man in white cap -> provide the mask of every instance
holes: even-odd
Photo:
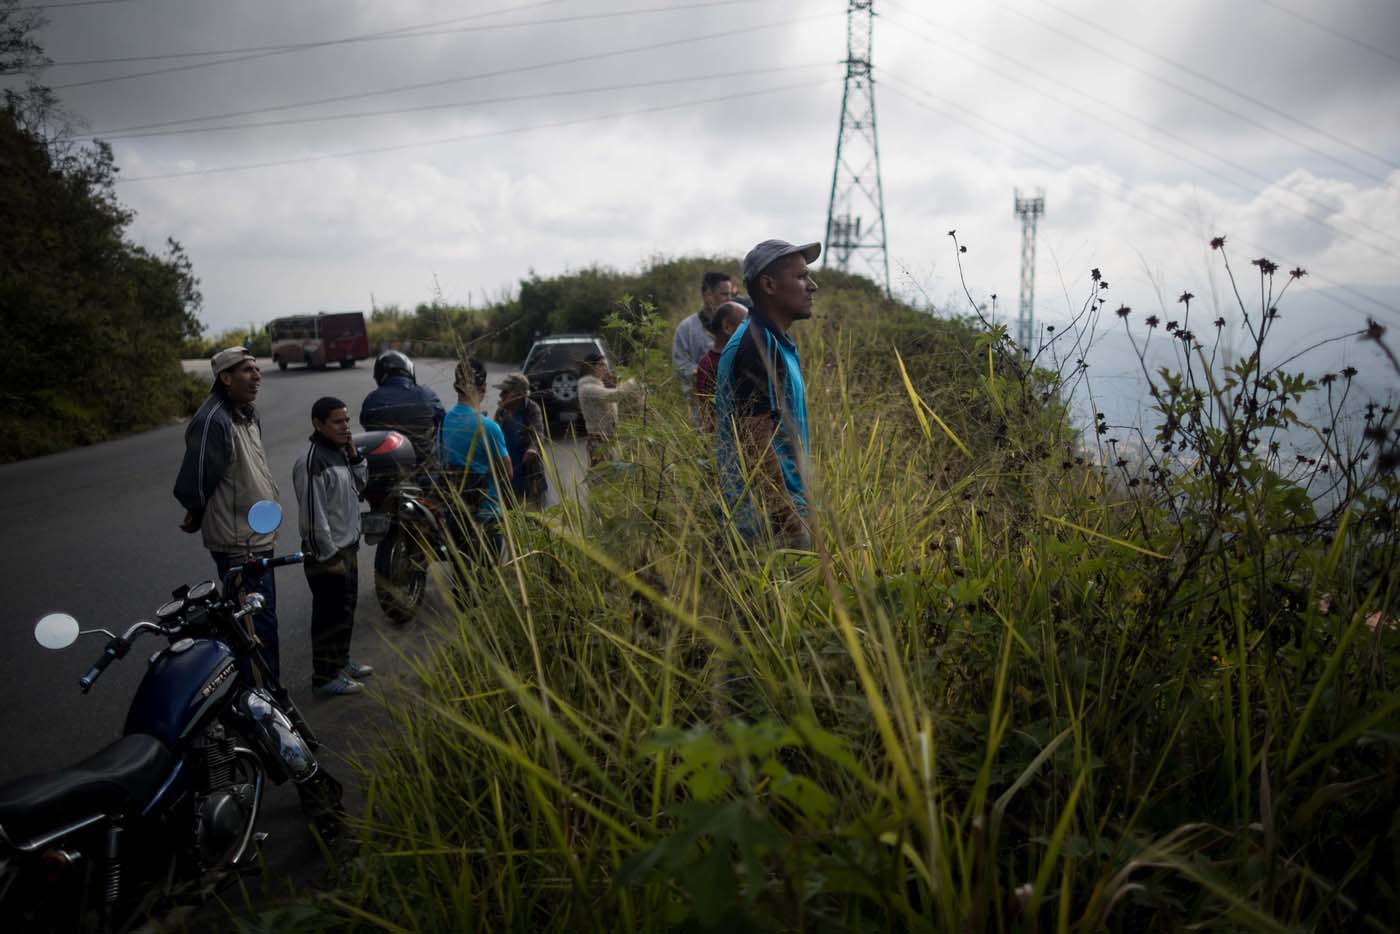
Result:
[[[743,271],[745,287],[754,306],[746,319],[734,332],[721,354],[716,377],[716,451],[725,497],[739,531],[750,543],[768,539],[799,550],[811,547],[808,519],[809,485],[809,446],[805,389],[797,347],[789,332],[794,323],[811,317],[816,284],[807,267],[822,251],[819,242],[797,246],[780,240],[767,240],[755,246],[745,257]]]
[[[259,500],[279,500],[262,444],[260,424],[254,405],[260,388],[261,374],[254,355],[244,347],[230,347],[215,354],[211,360],[214,381],[209,395],[186,427],[184,456],[174,487],[174,496],[187,511],[180,527],[187,533],[201,532],[205,548],[211,553],[221,579],[233,565],[249,557],[271,557],[277,534],[253,532],[248,523],[248,509]],[[248,592],[262,593],[266,607],[253,617],[261,653],[275,679],[280,674],[274,574],[266,573],[248,582]]]

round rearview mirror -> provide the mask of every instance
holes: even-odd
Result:
[[[250,507],[248,515],[249,526],[254,532],[262,534],[272,532],[280,526],[282,518],[282,510],[279,504],[272,500],[262,500],[255,503]]]
[[[64,613],[53,613],[45,616],[39,620],[35,627],[34,633],[36,640],[42,647],[52,650],[61,650],[73,644],[78,637],[80,628],[78,621],[71,615]]]

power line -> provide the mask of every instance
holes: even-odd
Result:
[[[1388,179],[1339,158],[1326,151],[1300,141],[1241,112],[1233,110],[1202,94],[1135,64],[1101,47],[1097,47],[1094,53],[1116,62],[1129,69],[1223,113],[1245,124],[1252,126],[1382,184],[1389,184]],[[926,18],[895,2],[896,7],[942,30],[971,42],[975,42],[953,28]],[[1046,29],[1078,42],[1078,38],[1041,22],[1020,10],[1015,13]]]
[[[1275,184],[1272,180],[1249,168],[1195,144],[1185,138],[1147,122],[1103,99],[1067,84],[1053,76],[1004,53],[999,53],[997,57],[1013,64],[1051,84],[1055,84],[1117,114],[1126,121],[1133,122],[1249,176],[1268,186]],[[1100,116],[1054,95],[1041,83],[1026,82],[1006,74],[996,67],[906,25],[895,22],[908,34],[966,59],[1005,80],[1019,85],[1075,111],[1086,115],[1101,124]],[[1111,129],[1171,158],[1178,160],[1257,197],[1265,197],[1264,192],[1255,190],[1174,150],[1132,133],[1115,123],[1106,123]],[[1315,217],[1307,212],[1276,198],[1267,198],[1269,202],[1359,244],[1398,260],[1400,256],[1387,248],[1340,227],[1323,217]],[[1400,238],[1357,218],[1345,217],[1349,222],[1399,244]],[[1322,211],[1333,213],[1334,206],[1303,192],[1289,191],[1292,195],[1310,203]],[[969,44],[982,49],[979,43],[953,30],[947,30]],[[902,11],[931,25],[937,24],[901,6]]]
[[[65,8],[110,5],[130,2],[130,0],[72,0],[72,2],[64,2],[13,7],[10,12],[34,11]]]
[[[441,28],[465,20],[508,12],[519,12],[544,6],[555,5],[565,0],[545,0],[541,2],[463,17],[332,40],[161,53],[148,55],[54,61],[49,63],[48,68],[86,66],[104,64],[130,64],[143,62],[268,52],[289,52],[334,45],[426,36],[446,35],[504,28],[573,22],[652,12],[664,12],[759,2],[761,0],[719,0],[624,11],[617,11],[541,20],[534,20],[483,27]]]
[[[749,98],[834,83],[834,79],[824,79],[707,98],[544,123],[380,147],[358,149],[283,159],[116,179],[120,183],[127,183],[228,173],[377,154],[511,135],[545,129],[559,128],[631,116],[644,115]]]
[[[1395,62],[1400,64],[1400,57],[1384,49],[1380,48],[1309,17],[1281,4],[1267,0],[1258,1],[1280,12],[1297,19],[1333,36],[1361,47]]]
[[[886,82],[885,87],[908,102],[958,123],[979,135],[988,136],[986,132],[972,125],[969,120],[985,124],[1003,134],[1023,141],[1033,148],[1028,149],[1000,140],[996,141],[1036,161],[1061,171],[1078,165],[1070,157],[1025,135],[996,123],[954,101],[942,97],[892,74],[883,73],[893,84]],[[1400,317],[1400,311],[1357,289],[1334,281],[1314,272],[1309,272],[1310,277],[1323,284],[1356,297],[1378,308],[1382,313]],[[1178,223],[1146,208],[1110,186],[1100,185],[1085,177],[1084,182],[1096,190],[1173,227]],[[1373,314],[1330,292],[1321,292],[1323,297],[1360,315]],[[1272,252],[1247,241],[1236,241],[1252,251],[1267,254]],[[901,85],[942,105],[937,106],[918,99],[908,92],[901,89]],[[1161,205],[1167,210],[1189,221],[1190,217],[1170,205]],[[1049,153],[1062,162],[1059,166],[1035,150]],[[966,118],[950,113],[948,109],[964,112]],[[1089,166],[1079,166],[1087,171],[1103,174]]]
[[[419,24],[337,39],[273,47],[210,62],[202,62],[122,75],[91,79],[53,86],[56,91],[117,82],[137,78],[203,69],[220,65],[254,60],[350,43],[392,38],[402,38],[419,30],[454,24],[558,4],[565,0],[540,0],[536,2],[515,7],[504,7],[427,24]]]
[[[1205,83],[1209,84],[1246,102],[1326,138],[1340,146],[1369,157],[1393,169],[1400,169],[1400,165],[1385,156],[1373,152],[1324,129],[1311,124],[1258,98],[1241,91],[1196,69],[1161,54],[1101,25],[1093,20],[1079,15],[1049,0],[1034,0],[1057,12],[1108,36],[1141,53],[1173,67]],[[1012,9],[1015,14],[1025,16],[1020,11]]]
[[[1196,91],[1161,76],[1105,49],[1099,47],[1098,54],[1233,118],[1273,135],[1305,150],[1382,184],[1389,184],[1388,178],[1374,173],[1315,146],[1284,133],[1241,112],[1227,107]],[[1061,29],[1040,21],[1023,11],[1011,9],[1013,13],[1049,31],[1076,42],[1077,38]]]
[[[560,97],[648,88],[666,85],[777,73],[832,66],[837,62],[821,62],[759,69],[751,69],[720,73],[710,72],[706,74],[583,88],[574,88],[507,96],[350,113],[290,118],[260,122],[148,131],[102,137],[107,141],[173,136],[302,125],[386,116],[394,116],[427,111],[473,107],[493,104],[512,103]]]
[[[449,85],[490,78],[653,51],[754,32],[830,17],[834,13],[828,12],[790,18],[778,21],[636,46],[477,73],[450,78],[297,102],[103,130],[91,135],[103,136],[256,115],[343,102]]]
[[[408,26],[382,32],[322,41],[278,46],[250,47],[247,54],[237,54],[231,57],[120,75],[89,79],[55,86],[53,91],[114,83],[131,79],[191,71],[319,49],[350,44],[497,31],[501,30],[602,20],[623,17],[753,3],[760,0],[707,0],[695,3],[599,13],[479,26],[431,28],[432,24]],[[554,4],[563,0],[546,0],[544,2],[513,8],[490,11],[450,21],[457,22]],[[177,53],[169,57],[189,57],[193,55],[234,54],[219,52]]]

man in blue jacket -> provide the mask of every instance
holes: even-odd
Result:
[[[374,368],[374,378],[378,388],[367,396],[361,408],[360,421],[365,430],[391,429],[405,434],[413,445],[418,462],[425,463],[433,457],[437,432],[444,416],[444,409],[438,396],[429,387],[417,385],[414,364],[404,353],[388,349],[377,358]]]
[[[816,284],[808,270],[822,250],[819,242],[798,246],[779,240],[767,240],[755,246],[744,258],[743,276],[753,307],[746,321],[735,330],[720,356],[716,380],[716,451],[726,501],[739,531],[751,544],[770,539],[779,545],[798,549],[810,549],[809,504],[809,440],[804,381],[797,346],[789,332],[795,322],[811,318]]]

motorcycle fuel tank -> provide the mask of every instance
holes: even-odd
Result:
[[[132,702],[124,729],[126,734],[141,733],[152,735],[173,746],[206,720],[208,714],[216,711],[238,681],[234,655],[227,645],[215,640],[203,639],[175,644],[154,656]]]

